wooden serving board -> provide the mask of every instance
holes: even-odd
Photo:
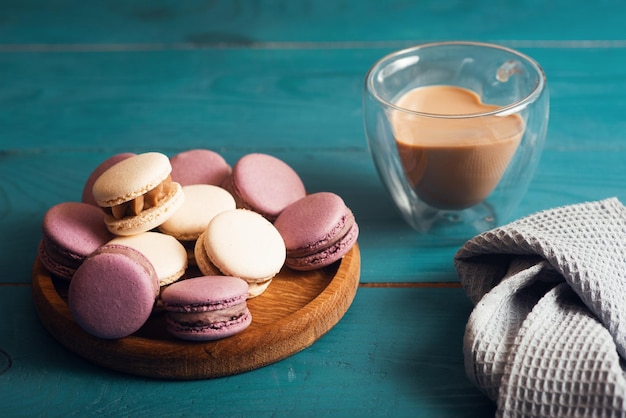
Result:
[[[352,303],[358,287],[360,272],[360,249],[357,244],[341,261],[322,269],[310,272],[297,272],[284,267],[264,293],[247,302],[253,318],[251,325],[241,333],[224,339],[206,342],[194,342],[176,339],[168,334],[165,328],[165,313],[155,311],[144,327],[131,336],[115,340],[100,339],[83,331],[74,320],[68,307],[66,296],[69,283],[51,276],[37,258],[34,264],[32,278],[33,298],[40,320],[53,337],[70,350],[92,362],[111,369],[136,375],[157,378],[186,380],[213,378],[241,373],[267,365],[292,355],[311,345],[339,321]]]

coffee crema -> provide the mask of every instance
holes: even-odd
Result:
[[[498,106],[483,103],[476,93],[468,89],[446,85],[434,85],[416,88],[402,95],[394,104],[399,107],[431,116],[395,110],[391,111],[390,119],[404,173],[416,194],[427,204],[439,209],[458,210],[473,206],[485,200],[496,187],[513,156],[524,133],[525,125],[523,119],[517,114],[502,116],[477,114],[498,110]],[[436,117],[435,115],[466,116],[461,118]]]

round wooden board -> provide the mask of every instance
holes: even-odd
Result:
[[[298,272],[285,268],[275,277],[266,291],[261,295],[247,302],[253,317],[252,324],[241,333],[220,340],[205,342],[193,342],[176,339],[168,334],[165,328],[165,312],[155,312],[142,329],[131,336],[116,340],[101,339],[84,332],[74,320],[68,307],[66,299],[68,283],[50,276],[37,258],[34,264],[32,277],[33,297],[37,312],[42,323],[55,339],[72,351],[96,364],[115,370],[136,375],[156,378],[185,380],[213,378],[246,372],[281,360],[311,345],[339,321],[352,303],[358,287],[360,272],[360,249],[356,244],[341,261],[322,269],[310,272]]]

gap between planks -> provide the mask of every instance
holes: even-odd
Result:
[[[363,282],[358,284],[360,288],[461,288],[460,282],[418,282],[414,283],[410,282]],[[0,283],[0,287],[22,287],[31,286],[31,283],[8,282],[10,283]]]
[[[293,49],[304,50],[327,49],[366,49],[387,48],[398,49],[436,41],[424,39],[420,40],[361,41],[297,41],[219,42],[202,43],[184,42],[106,43],[61,43],[57,44],[39,43],[17,44],[0,44],[0,53],[33,52],[41,53],[50,52],[127,52],[150,51],[185,50],[218,50],[231,49],[288,50]],[[546,49],[550,48],[573,49],[619,49],[626,48],[626,40],[582,40],[490,40],[480,41],[508,46],[512,48],[535,48]]]
[[[409,282],[367,282],[359,284],[359,288],[460,288],[462,287],[460,282],[415,282],[417,283]]]

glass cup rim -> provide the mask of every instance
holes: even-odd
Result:
[[[546,81],[546,76],[544,71],[537,61],[525,54],[514,49],[493,43],[468,41],[440,41],[420,44],[392,52],[382,57],[375,62],[366,74],[366,90],[379,102],[397,111],[422,117],[445,119],[463,119],[476,118],[488,116],[505,116],[517,113],[531,103],[535,102],[545,89]],[[513,55],[526,62],[535,70],[538,76],[538,81],[530,93],[521,99],[505,106],[500,106],[496,109],[486,112],[467,114],[440,114],[421,112],[408,109],[397,105],[381,97],[373,85],[373,75],[385,62],[390,61],[399,56],[405,55],[409,55],[419,50],[429,48],[439,47],[441,46],[465,46],[500,50]]]

